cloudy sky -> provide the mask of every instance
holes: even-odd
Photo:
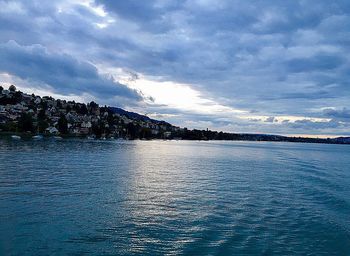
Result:
[[[86,102],[94,100],[101,104],[116,106],[146,114],[151,117],[164,120],[183,127],[211,129],[235,132],[286,134],[293,135],[298,134],[320,136],[350,135],[350,2],[346,0],[320,1],[308,0],[254,0],[250,1],[222,0],[121,0],[111,1],[103,0],[0,1],[0,84],[6,87],[13,82],[21,91]]]

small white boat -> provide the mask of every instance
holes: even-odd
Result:
[[[93,136],[87,136],[87,139],[90,140],[94,140],[96,138]]]
[[[54,136],[53,138],[56,140],[59,140],[64,139],[60,136]]]
[[[19,140],[22,138],[20,136],[16,135],[11,135],[11,138],[15,140]]]
[[[41,135],[36,135],[32,137],[34,140],[39,140],[43,139],[43,136]]]

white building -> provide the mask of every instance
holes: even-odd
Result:
[[[46,131],[51,134],[58,134],[59,132],[57,128],[53,127],[49,127],[45,129],[47,130]]]

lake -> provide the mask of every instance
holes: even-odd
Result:
[[[47,139],[40,141],[14,141],[2,139],[0,145],[0,255],[314,255],[350,255],[350,145],[336,145],[259,142],[141,141],[97,141],[65,139],[58,141]]]

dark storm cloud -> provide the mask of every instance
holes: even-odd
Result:
[[[265,122],[270,123],[277,122],[277,119],[274,117],[268,117],[265,121]]]
[[[296,122],[290,123],[289,124],[290,127],[298,129],[311,130],[327,129],[334,128],[345,128],[350,126],[348,125],[346,125],[336,120],[332,120],[324,122],[308,120],[306,119],[302,119],[304,120],[297,120]]]
[[[266,96],[265,99],[272,100],[292,99],[310,99],[308,100],[315,99],[325,99],[335,97],[331,94],[332,93],[327,91],[323,91],[319,90],[321,91],[312,92],[308,92],[288,93],[282,93],[279,95],[273,96],[275,95],[270,95]],[[265,98],[264,97],[260,97],[263,98]]]
[[[172,23],[168,22],[166,15],[173,11],[180,9],[178,8],[186,1],[171,1],[167,0],[163,1],[140,1],[136,0],[120,1],[96,0],[96,4],[102,4],[108,12],[112,12],[116,14],[120,17],[137,23],[144,29],[150,30],[155,33],[161,33],[167,31],[173,27]]]
[[[340,66],[344,63],[344,59],[340,56],[325,55],[321,55],[310,57],[312,58],[298,58],[288,61],[287,64],[288,67],[291,72],[311,72],[316,70],[319,71],[327,70],[331,70],[335,69]]]
[[[323,112],[325,116],[337,119],[345,120],[349,121],[350,119],[350,109],[345,108],[341,109],[340,109],[326,108],[328,109],[324,109]]]
[[[0,63],[0,70],[9,74],[13,74],[22,79],[30,80],[37,83],[43,83],[51,87],[54,92],[62,94],[72,94],[79,95],[86,93],[93,95],[99,98],[106,98],[118,96],[136,100],[141,98],[136,92],[117,82],[110,78],[104,77],[99,74],[95,66],[87,62],[80,62],[68,55],[64,54],[50,54],[45,48],[40,45],[36,45],[28,47],[18,45],[15,41],[11,41],[0,45],[0,57],[2,61]]]
[[[241,1],[237,0],[160,0],[140,1],[134,0],[118,1],[96,0],[90,2],[90,7],[78,1],[4,1],[0,0],[0,41],[4,58],[0,60],[1,69],[18,77],[50,84],[55,91],[67,94],[80,94],[85,92],[101,97],[105,95],[117,95],[128,98],[139,98],[137,94],[109,78],[100,75],[100,71],[117,69],[130,70],[135,73],[154,77],[158,80],[189,84],[201,93],[202,97],[216,101],[223,105],[244,110],[259,109],[258,115],[275,117],[279,120],[278,115],[298,115],[303,121],[305,117],[333,118],[339,120],[335,113],[325,113],[323,109],[350,109],[349,47],[350,43],[350,2],[345,0],[326,1],[294,0]],[[254,122],[252,129],[260,130],[261,125],[274,129],[280,125],[279,131],[290,131],[292,122]],[[184,111],[178,123],[192,118],[197,121],[219,123],[222,117],[193,115]],[[14,51],[8,43],[11,39],[18,43],[13,54],[18,58],[10,58],[9,52]],[[295,128],[308,130],[315,126],[306,121]],[[103,8],[106,15],[97,14],[91,7]],[[34,62],[33,67],[27,68],[18,61],[22,58],[24,63]],[[36,52],[38,48],[43,49],[45,58]],[[326,125],[316,123],[315,127],[327,129]],[[344,129],[343,124],[331,129]],[[38,72],[43,65],[49,67]],[[267,118],[251,118],[259,121]],[[226,119],[220,125],[229,124]],[[239,119],[231,122],[238,125]]]

